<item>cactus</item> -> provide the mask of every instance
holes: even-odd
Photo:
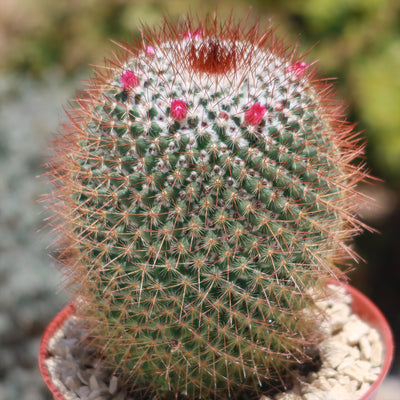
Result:
[[[70,106],[69,119],[54,142],[54,153],[47,172],[55,188],[47,200],[54,212],[53,223],[60,234],[60,260],[81,318],[88,322],[89,338],[112,368],[138,391],[194,398],[252,397],[262,394],[272,382],[285,379],[297,365],[308,362],[319,341],[318,325],[322,317],[314,307],[315,296],[323,296],[326,280],[345,277],[338,267],[356,256],[347,242],[364,227],[356,217],[360,196],[354,186],[366,176],[363,166],[352,162],[364,152],[352,125],[344,119],[342,107],[334,98],[331,83],[317,78],[313,67],[302,61],[296,50],[277,39],[272,29],[247,28],[230,20],[221,24],[214,18],[188,19],[175,25],[166,20],[160,29],[145,28],[141,42],[122,46],[124,52],[96,70],[96,74]]]

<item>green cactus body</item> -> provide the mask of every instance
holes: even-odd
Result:
[[[190,23],[178,29],[166,23],[161,33],[147,32],[148,47],[133,46],[123,60],[108,65],[77,100],[64,134],[55,143],[55,155],[49,171],[57,190],[51,195],[57,214],[63,219],[58,224],[67,243],[60,258],[79,304],[79,314],[90,322],[90,335],[110,364],[137,388],[147,388],[158,393],[185,394],[193,398],[237,397],[243,390],[260,395],[270,379],[280,376],[297,364],[308,360],[307,349],[317,344],[318,313],[303,312],[313,307],[311,292],[339,273],[334,265],[353,255],[345,243],[361,226],[354,216],[358,201],[354,186],[365,174],[349,164],[361,151],[353,145],[354,134],[333,101],[329,85],[314,79],[310,67],[296,59],[294,52],[284,51],[270,30],[262,34],[231,24],[220,28],[206,20],[195,30]]]

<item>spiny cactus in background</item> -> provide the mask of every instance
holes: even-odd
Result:
[[[286,375],[295,365],[309,361],[310,352],[318,343],[319,312],[313,310],[313,293],[322,293],[325,281],[342,275],[335,266],[354,256],[346,241],[363,227],[355,216],[360,197],[354,186],[366,176],[362,166],[350,164],[363,153],[352,126],[343,119],[342,109],[333,98],[331,85],[315,78],[314,70],[274,36],[273,30],[251,27],[209,18],[196,21],[189,19],[175,25],[167,20],[159,30],[145,29],[142,42],[122,47],[126,52],[99,69],[69,110],[69,121],[54,144],[54,155],[48,171],[55,188],[48,200],[55,213],[53,222],[61,233],[63,249],[59,257],[78,305],[78,315],[88,321],[90,337],[113,368],[137,390],[201,398],[239,397],[244,391],[249,398],[264,392],[272,380]]]

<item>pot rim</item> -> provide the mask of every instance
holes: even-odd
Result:
[[[54,317],[46,328],[43,335],[40,343],[39,352],[39,369],[45,383],[53,396],[54,400],[66,400],[65,396],[61,392],[55,385],[52,380],[48,369],[45,362],[46,359],[49,358],[50,354],[48,347],[50,339],[54,336],[54,334],[63,324],[69,317],[75,313],[76,307],[74,303],[72,302],[65,307]]]
[[[394,338],[390,327],[385,317],[378,307],[364,294],[352,286],[345,282],[333,281],[329,281],[328,284],[335,284],[344,287],[348,293],[352,296],[352,309],[354,313],[377,330],[381,336],[384,347],[384,359],[381,371],[378,377],[368,390],[359,400],[371,400],[375,399],[379,388],[389,371],[393,360],[394,348]],[[39,352],[39,369],[45,383],[53,396],[54,400],[67,400],[61,392],[55,385],[51,378],[47,367],[45,361],[50,355],[48,348],[49,342],[55,333],[63,324],[68,317],[75,313],[76,308],[75,303],[71,302],[57,314],[49,324],[45,330],[40,343]]]

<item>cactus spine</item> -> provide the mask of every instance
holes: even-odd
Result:
[[[363,152],[351,127],[343,118],[340,106],[334,101],[330,84],[314,78],[314,70],[277,40],[272,30],[259,31],[257,26],[247,30],[231,21],[221,25],[211,18],[195,22],[190,19],[176,27],[168,21],[157,32],[147,28],[142,42],[125,48],[127,54],[99,69],[69,111],[70,120],[54,143],[55,154],[48,171],[55,188],[48,201],[55,210],[54,225],[61,231],[63,250],[59,256],[75,298],[79,300],[79,315],[89,322],[91,338],[114,369],[119,371],[138,390],[146,388],[161,395],[170,393],[199,398],[239,397],[242,391],[258,395],[264,391],[269,381],[290,371],[294,365],[309,360],[308,349],[318,344],[317,316],[311,292],[322,292],[326,280],[341,274],[335,265],[355,256],[346,243],[362,226],[355,216],[359,197],[354,185],[366,176],[362,167],[350,163]]]

